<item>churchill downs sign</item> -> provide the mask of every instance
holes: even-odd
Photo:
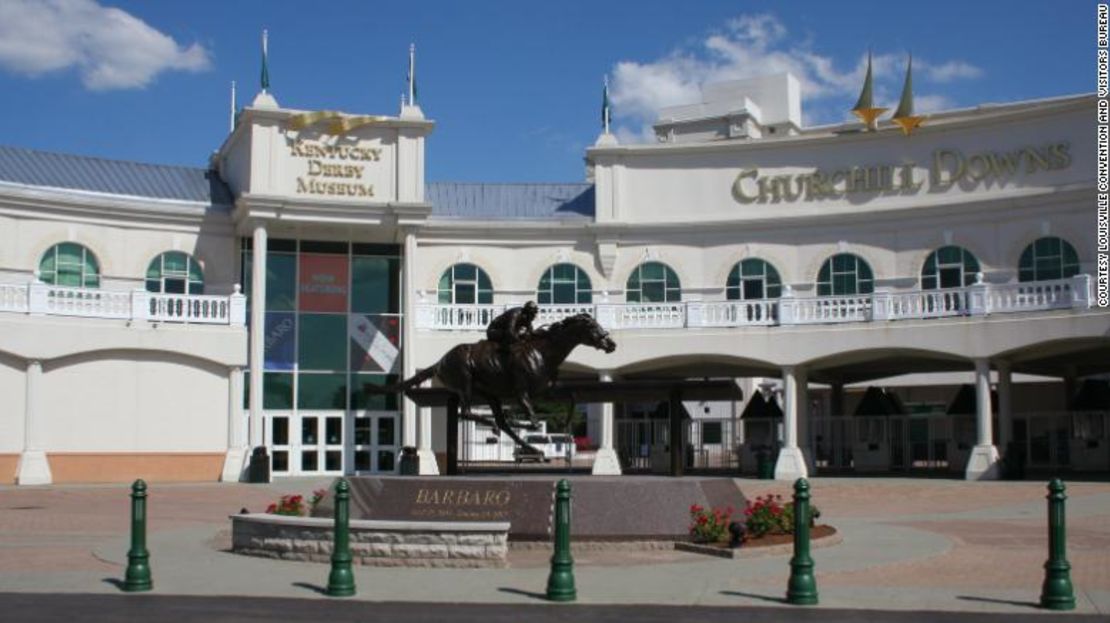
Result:
[[[928,180],[931,189],[944,190],[955,184],[965,187],[972,187],[989,180],[1003,183],[1020,173],[1028,175],[1067,168],[1072,162],[1067,141],[1038,147],[1027,147],[1003,152],[985,151],[967,155],[958,150],[938,149],[933,152],[927,175],[921,175],[915,162],[869,166],[859,166],[797,174],[760,175],[758,168],[746,169],[738,174],[732,186],[733,197],[741,204],[791,202],[801,200],[833,199],[860,193],[885,193],[912,194],[921,190]]]

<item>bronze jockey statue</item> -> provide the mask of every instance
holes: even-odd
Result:
[[[528,301],[521,307],[510,308],[492,320],[488,326],[486,332],[487,339],[498,344],[503,362],[508,362],[508,357],[514,344],[530,339],[534,332],[532,326],[538,312],[538,305],[532,301]]]

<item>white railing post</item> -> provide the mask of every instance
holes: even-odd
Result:
[[[431,329],[435,328],[436,305],[432,304],[417,304],[415,311],[415,327],[418,329]]]
[[[692,328],[705,326],[705,311],[706,307],[705,303],[698,301],[686,302],[686,327]]]
[[[134,321],[145,321],[151,318],[150,304],[151,300],[150,293],[142,288],[136,288],[131,291],[130,319]]]
[[[983,273],[976,273],[976,282],[967,288],[968,294],[968,309],[969,315],[976,316],[986,315],[990,313],[989,286],[983,280]]]
[[[604,329],[611,330],[617,328],[617,306],[613,304],[601,303],[596,306],[597,316],[597,321]]]
[[[28,310],[31,315],[43,315],[47,313],[48,307],[48,296],[49,286],[36,278],[28,285]]]
[[[797,323],[797,303],[792,287],[784,284],[779,302],[779,325],[792,325]]]
[[[1071,307],[1078,309],[1088,309],[1091,305],[1091,277],[1087,274],[1080,274],[1071,277],[1071,297],[1072,295]]]
[[[892,291],[890,288],[876,288],[871,297],[871,319],[875,321],[886,321],[891,319],[893,315],[892,310],[892,302],[893,304]]]
[[[245,326],[246,320],[246,296],[241,293],[241,284],[234,284],[234,293],[230,296],[228,312],[229,323],[233,326]]]

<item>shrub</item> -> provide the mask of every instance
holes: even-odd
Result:
[[[745,521],[748,533],[755,537],[760,537],[766,534],[794,534],[794,506],[793,502],[782,503],[782,495],[767,495],[755,498],[755,502],[749,501],[745,510]],[[817,507],[811,504],[809,522],[812,526],[821,513]]]
[[[697,504],[692,504],[689,509],[691,520],[689,528],[689,534],[695,542],[708,543],[724,542],[728,536],[728,526],[733,510],[730,506],[723,510],[719,508],[707,509]]]

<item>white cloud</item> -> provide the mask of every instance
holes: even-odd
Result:
[[[790,37],[786,25],[774,14],[741,15],[729,21],[724,30],[708,33],[695,45],[677,49],[653,62],[621,61],[614,65],[611,98],[614,108],[616,132],[620,140],[637,138],[653,140],[651,125],[662,107],[699,102],[702,84],[789,71],[799,80],[802,92],[804,121],[807,125],[840,122],[850,117],[847,112],[858,96],[866,69],[867,55],[863,52],[846,66]],[[896,106],[905,70],[905,55],[901,53],[874,53],[873,70],[877,103],[883,106]],[[965,61],[955,60],[935,64],[915,58],[915,75],[928,81],[941,82],[979,77],[983,71]],[[940,94],[914,100],[921,111],[952,106],[952,102]]]
[[[949,61],[939,65],[924,64],[923,68],[927,77],[936,82],[948,82],[959,79],[972,79],[980,77],[983,73],[981,69],[964,61]]]
[[[915,95],[914,100],[915,114],[924,114],[942,110],[952,109],[956,106],[955,102],[950,98],[944,95],[938,94],[925,94],[921,95]]]
[[[76,67],[84,85],[91,90],[145,88],[160,72],[172,70],[202,71],[210,67],[209,53],[197,43],[186,47],[123,10],[99,5],[95,0],[2,0],[0,4],[0,68],[32,77]]]

